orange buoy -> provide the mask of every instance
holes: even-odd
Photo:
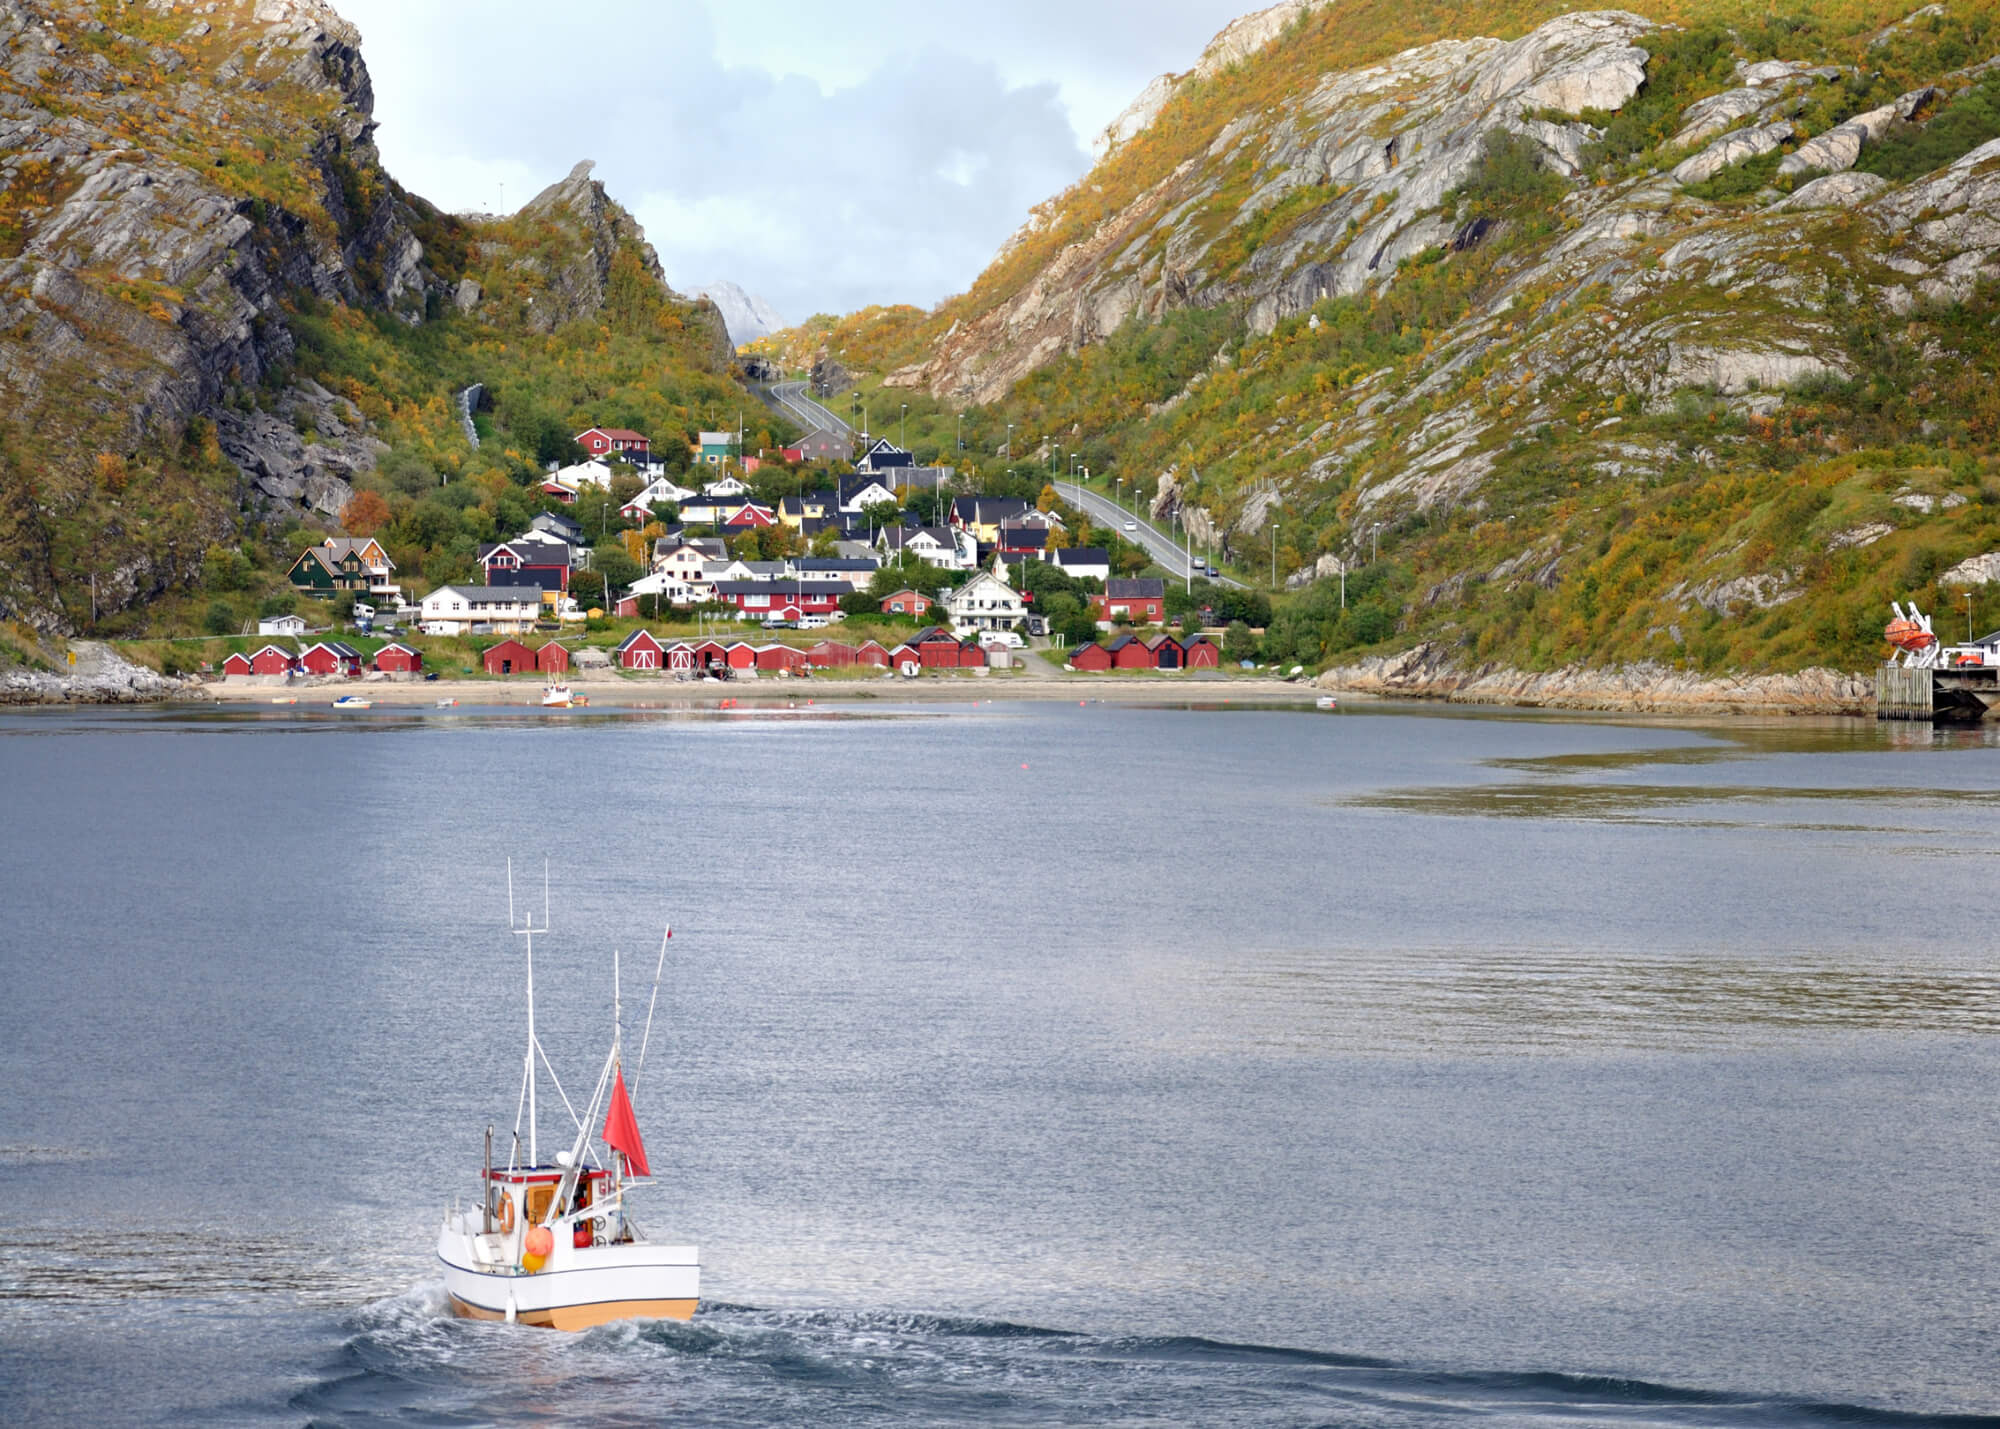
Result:
[[[553,1234],[547,1226],[537,1225],[529,1228],[525,1234],[522,1258],[522,1267],[531,1273],[539,1270],[545,1263],[553,1248]]]

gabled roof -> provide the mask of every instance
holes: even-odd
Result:
[[[1114,578],[1106,581],[1106,599],[1164,599],[1165,583],[1162,578],[1119,579]]]
[[[1131,644],[1140,643],[1135,636],[1128,634],[1121,634],[1104,647],[1110,652],[1114,654]]]
[[[661,647],[661,642],[646,629],[640,628],[632,631],[614,647],[614,653],[621,653],[642,641],[650,643],[656,647]]]
[[[540,604],[540,588],[532,586],[506,587],[454,585],[439,587],[424,599],[429,600],[450,592],[470,601],[501,602],[511,604]],[[534,596],[523,596],[523,591],[535,591]]]
[[[800,571],[871,571],[879,568],[879,562],[872,558],[816,557],[799,557],[792,564]]]
[[[649,441],[643,434],[628,429],[616,428],[590,427],[576,434],[577,441],[591,432],[595,432],[612,440]]]
[[[1080,565],[1109,565],[1109,551],[1103,548],[1061,548],[1050,552],[1050,559],[1059,566]]]

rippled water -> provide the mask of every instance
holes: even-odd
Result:
[[[2000,982],[1984,911],[2000,828],[2000,759],[1987,738],[1836,721],[1698,727],[1419,712],[982,705],[524,714],[498,711],[33,712],[0,717],[9,901],[0,1005],[0,1414],[11,1422],[1163,1423],[1944,1422],[2000,1413],[2000,1255],[1994,1241]],[[707,1304],[692,1325],[620,1325],[573,1337],[450,1320],[429,1250],[441,1206],[471,1184],[484,1125],[511,1126],[519,1070],[519,954],[504,934],[506,859],[552,869],[554,933],[537,959],[543,1037],[567,1085],[586,1082],[609,1028],[610,947],[624,949],[628,992],[675,925],[639,1111],[661,1184],[645,1223],[703,1245]]]

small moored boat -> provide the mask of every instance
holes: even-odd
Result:
[[[333,708],[339,710],[363,710],[372,708],[372,700],[362,696],[354,695],[343,695],[331,703]]]
[[[1337,708],[1337,697],[1329,694],[1318,696],[1315,701],[1315,708],[1321,710],[1333,710]]]
[[[536,1120],[537,1064],[548,1060],[535,1033],[532,937],[547,931],[546,908],[543,925],[512,928],[526,944],[528,1029],[525,1063],[512,1151],[505,1167],[493,1165],[492,1127],[487,1128],[478,1206],[448,1210],[436,1244],[452,1309],[458,1316],[575,1330],[629,1318],[691,1319],[699,1302],[699,1253],[695,1246],[657,1244],[643,1234],[625,1205],[630,1194],[654,1183],[622,1070],[622,1018],[614,953],[614,1032],[611,1048],[569,1147],[545,1163],[539,1156]],[[650,1005],[634,1085],[643,1069],[652,1013]]]

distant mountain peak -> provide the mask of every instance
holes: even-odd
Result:
[[[710,299],[722,314],[733,345],[740,346],[790,326],[766,301],[747,292],[738,284],[725,280],[717,280],[694,288],[695,295]]]

